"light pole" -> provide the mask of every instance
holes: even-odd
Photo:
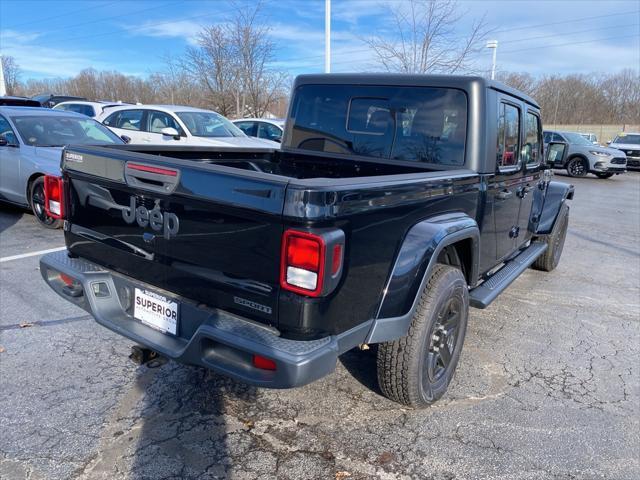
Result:
[[[331,67],[331,8],[331,0],[325,0],[325,73],[330,73]]]
[[[497,40],[491,40],[487,42],[486,47],[492,49],[493,49],[492,62],[491,79],[493,80],[495,79],[496,61],[498,42]]]

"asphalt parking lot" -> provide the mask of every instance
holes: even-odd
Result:
[[[37,228],[30,213],[0,205],[0,297],[0,479],[238,478],[415,479],[640,479],[640,172],[607,180],[590,177],[577,180],[567,241],[560,267],[550,274],[529,270],[486,311],[472,310],[462,359],[448,395],[434,407],[420,411],[403,408],[380,396],[375,377],[375,358],[372,351],[353,351],[344,355],[335,374],[301,389],[282,391],[256,389],[198,368],[168,363],[156,368],[137,366],[127,358],[132,343],[95,324],[88,315],[55,295],[39,277],[37,256],[5,260],[13,256],[63,246],[62,232]]]

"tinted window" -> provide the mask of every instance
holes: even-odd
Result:
[[[122,140],[102,125],[92,119],[77,118],[58,115],[54,116],[22,116],[14,118],[14,122],[19,133],[25,143],[32,146],[62,146],[72,144],[97,145],[104,144],[123,144]]]
[[[236,126],[243,131],[246,135],[255,137],[256,135],[257,137],[256,130],[256,122],[238,122],[240,123],[235,123]]]
[[[549,132],[544,132],[544,137],[543,135],[544,141],[544,143],[549,143],[551,140],[551,133]]]
[[[499,111],[498,126],[497,151],[497,165],[500,167],[512,167],[519,164],[519,139],[520,135],[519,112],[518,108],[509,104],[501,103]]]
[[[141,130],[141,122],[143,114],[143,110],[126,110],[118,112],[109,117],[111,123],[105,123],[108,125],[117,128],[125,129],[130,130]]]
[[[303,85],[296,90],[292,112],[292,147],[310,150],[342,154],[353,154],[407,161],[446,165],[463,165],[466,133],[467,103],[465,94],[461,91],[447,88],[359,86],[355,88],[343,85]]]
[[[556,133],[553,133],[552,136],[552,141],[555,142],[565,142],[566,140],[560,135]]]
[[[525,143],[523,152],[524,160],[527,165],[534,165],[539,163],[542,155],[541,151],[540,130],[540,121],[538,116],[532,113],[528,112],[526,116],[525,135]]]
[[[80,104],[67,104],[59,107],[65,110],[74,112],[82,114],[91,117],[95,116],[95,112],[92,106],[88,105]]]
[[[168,114],[164,112],[156,111],[149,111],[148,114],[147,121],[148,125],[147,130],[152,133],[161,133],[162,129],[167,128],[174,128],[180,134],[182,129],[181,129],[177,122]]]
[[[281,141],[282,131],[276,126],[272,124],[264,122],[259,122],[258,127],[258,137],[263,138],[274,141]]]

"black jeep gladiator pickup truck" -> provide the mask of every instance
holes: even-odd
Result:
[[[559,262],[567,229],[572,186],[550,180],[544,161],[540,110],[534,99],[501,84],[476,77],[415,75],[348,75],[301,75],[295,82],[281,150],[260,150],[132,145],[109,147],[68,147],[62,154],[62,178],[46,177],[48,213],[63,218],[67,251],[45,255],[40,261],[42,277],[60,295],[91,313],[100,324],[161,355],[186,363],[203,366],[258,386],[281,388],[300,386],[332,373],[339,355],[359,345],[377,344],[378,374],[381,390],[392,400],[418,407],[433,403],[445,393],[460,357],[470,307],[485,308],[528,266],[551,272]],[[202,125],[198,129],[215,135],[216,125]]]

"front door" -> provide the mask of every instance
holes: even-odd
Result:
[[[524,183],[520,150],[521,140],[521,107],[501,98],[499,105],[499,110],[497,134],[496,174],[488,185],[488,194],[493,201],[494,223],[496,243],[496,261],[502,261],[516,249],[516,238],[519,233],[519,215],[521,199],[519,193]]]
[[[0,115],[0,135],[7,142],[0,146],[0,199],[4,199],[15,202],[24,203],[26,192],[25,186],[20,183],[20,159],[21,149],[16,134],[6,118]],[[22,147],[26,149],[31,147]]]

